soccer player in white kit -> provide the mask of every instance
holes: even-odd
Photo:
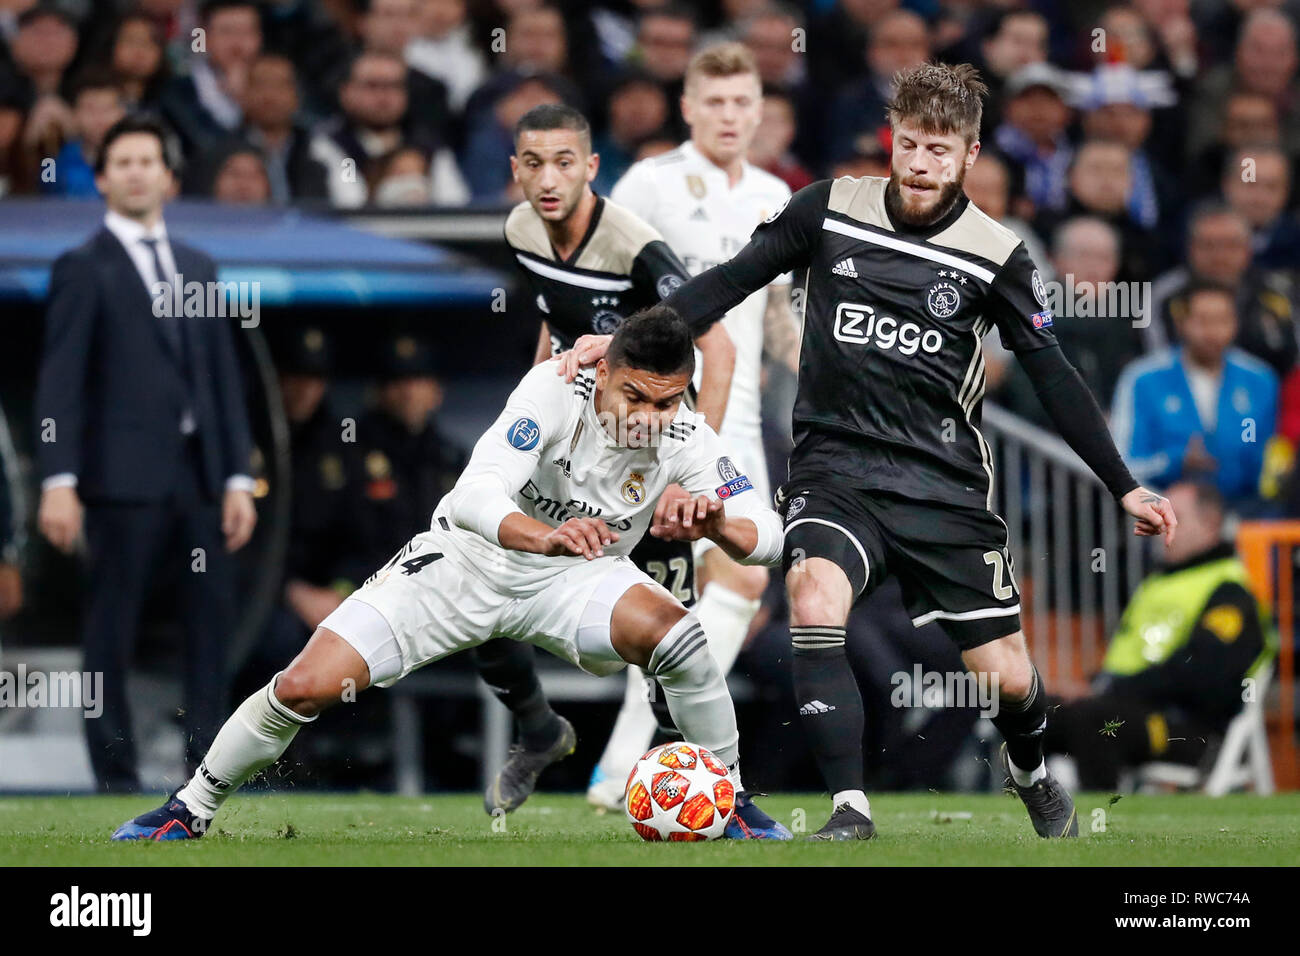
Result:
[[[693,276],[728,260],[746,245],[755,227],[782,207],[792,193],[782,180],[748,163],[745,158],[762,116],[761,80],[752,53],[741,43],[723,43],[697,52],[687,70],[681,106],[692,138],[671,152],[634,164],[612,189],[611,198],[655,227]],[[791,313],[788,275],[748,297],[721,320],[736,349],[735,365],[723,422],[711,421],[762,498],[772,500],[761,436],[760,379],[766,328],[770,343],[780,343],[781,359],[795,369],[798,338]],[[769,580],[765,567],[739,565],[705,539],[696,544],[695,559],[702,593],[695,607],[720,670],[727,673],[739,653]],[[591,804],[612,809],[620,801],[626,771],[650,745],[657,726],[641,673],[629,667],[624,703],[587,793]]]
[[[189,839],[202,836],[224,801],[255,773],[278,759],[302,726],[315,720],[322,710],[372,685],[388,687],[419,667],[496,637],[527,640],[599,676],[633,664],[653,675],[663,689],[674,721],[688,739],[714,752],[728,766],[738,791],[726,833],[731,838],[790,839],[789,831],[750,800],[739,777],[737,726],[724,677],[711,656],[699,619],[626,557],[645,532],[676,541],[708,538],[739,562],[773,564],[782,557],[782,522],[752,487],[712,428],[681,402],[695,367],[691,330],[675,312],[655,305],[623,321],[604,360],[569,383],[556,374],[556,360],[533,367],[513,392],[500,416],[481,438],[455,487],[439,502],[431,523],[322,622],[302,652],[264,687],[244,701],[222,728],[195,775],[160,807],[120,826],[113,839]]]

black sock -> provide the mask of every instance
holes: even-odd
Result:
[[[535,667],[535,652],[531,645],[504,638],[498,638],[477,646],[474,652],[480,675],[500,702],[508,708],[518,723],[521,743],[529,750],[544,750],[555,742],[562,730],[559,716],[552,710],[540,684]]]
[[[802,724],[821,773],[830,793],[848,790],[864,790],[863,744],[864,712],[860,692],[845,650],[845,631],[844,627],[810,626],[792,628],[794,690]]]
[[[1035,667],[1029,695],[1022,701],[1009,701],[1000,697],[998,715],[992,722],[1006,740],[1010,760],[1021,771],[1030,772],[1036,769],[1043,760],[1043,737],[1046,726],[1047,706],[1047,696]]]

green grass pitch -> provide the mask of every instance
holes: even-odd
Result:
[[[1081,840],[1044,842],[1033,834],[1023,807],[1012,796],[922,793],[874,795],[872,805],[880,835],[868,843],[830,844],[717,841],[705,844],[645,844],[620,815],[593,813],[580,796],[541,793],[494,826],[477,795],[432,795],[416,799],[373,794],[256,794],[235,796],[202,841],[160,844],[112,844],[107,837],[118,823],[157,804],[153,797],[0,797],[0,866],[407,865],[1084,865],[1088,866],[1293,865],[1300,859],[1300,793],[1265,798],[1243,795],[1214,799],[1192,795],[1126,796],[1112,804],[1109,794],[1079,795]],[[821,825],[830,808],[827,797],[805,794],[766,797],[761,803],[776,817],[809,831]]]

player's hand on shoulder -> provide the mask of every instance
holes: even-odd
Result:
[[[677,485],[671,485],[661,497],[657,505],[650,529],[651,534],[665,540],[679,540],[690,541],[720,536],[725,528],[726,517],[723,502],[704,495],[693,496]]]
[[[566,382],[573,382],[582,368],[594,366],[607,352],[613,335],[583,335],[576,340],[573,348],[558,355],[556,374],[564,377]]]
[[[620,536],[610,529],[602,519],[589,517],[569,518],[543,537],[541,553],[548,556],[566,556],[579,555],[589,560],[603,556],[605,547],[618,541]]]
[[[1134,532],[1138,536],[1164,535],[1166,547],[1173,542],[1177,519],[1169,499],[1140,486],[1126,494],[1121,500],[1121,504],[1125,511],[1137,519]]]

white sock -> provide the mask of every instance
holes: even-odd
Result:
[[[1008,765],[1013,778],[1020,787],[1030,787],[1048,775],[1045,761],[1041,761],[1037,768],[1032,771],[1024,771],[1017,767],[1008,756]]]
[[[870,806],[869,801],[864,792],[860,790],[850,790],[834,793],[832,800],[832,810],[844,804],[848,804],[853,809],[870,818]]]
[[[649,749],[657,727],[657,721],[647,697],[647,678],[642,670],[633,664],[627,667],[627,681],[623,702],[599,764],[605,778],[622,783],[637,760]]]
[[[283,754],[301,726],[317,719],[302,717],[283,705],[275,696],[273,689],[278,673],[270,683],[247,698],[221,728],[198,770],[177,796],[196,815],[211,820],[229,796],[258,771],[271,764]]]
[[[724,676],[730,671],[744,643],[751,622],[761,605],[761,601],[748,599],[718,582],[712,582],[706,585],[700,598],[693,609],[705,631],[710,651]]]
[[[674,722],[686,740],[710,750],[726,766],[730,767],[738,762],[738,735],[734,707],[722,673],[707,648],[707,640],[695,614],[689,613],[671,627],[652,654],[647,670],[655,676],[663,690]]]

